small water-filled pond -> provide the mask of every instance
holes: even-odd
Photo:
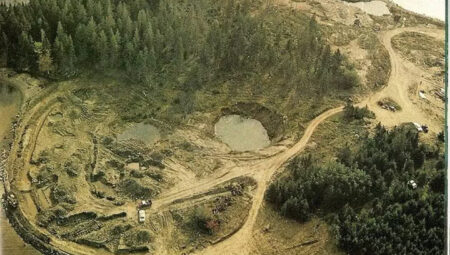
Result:
[[[369,2],[364,2],[348,3],[346,4],[353,6],[360,8],[360,9],[369,14],[377,16],[381,16],[386,14],[390,14],[390,12],[385,2],[379,1],[371,1]]]
[[[152,145],[160,139],[160,131],[154,126],[150,124],[138,123],[137,123],[128,128],[122,133],[118,135],[118,140],[120,141],[133,140],[138,140],[143,142],[148,145]]]
[[[245,118],[239,115],[228,115],[221,117],[215,126],[215,133],[218,138],[229,146],[232,150],[237,151],[255,151],[261,149],[270,145],[270,140],[266,130],[261,123],[257,120],[253,119]]]

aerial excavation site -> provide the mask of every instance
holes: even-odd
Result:
[[[409,10],[398,1],[310,0],[41,0],[18,1],[1,0],[0,5],[0,168],[2,202],[0,253],[5,255],[220,254],[231,255],[274,254],[370,254],[444,254],[446,213],[445,110],[445,24],[441,16]]]

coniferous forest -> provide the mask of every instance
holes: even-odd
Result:
[[[24,71],[59,79],[71,77],[83,72],[95,70],[96,72],[119,71],[136,81],[164,81],[178,80],[183,77],[181,85],[190,88],[195,88],[216,79],[242,78],[254,74],[269,74],[288,83],[300,83],[303,87],[322,94],[333,89],[348,89],[358,85],[359,81],[352,67],[338,51],[332,52],[321,36],[319,27],[313,18],[301,16],[295,26],[280,30],[275,18],[280,15],[270,8],[256,11],[250,1],[185,1],[133,0],[129,1],[111,0],[32,0],[28,5],[0,6],[0,47],[8,66],[20,71]]]
[[[314,215],[325,216],[333,226],[338,245],[349,254],[443,254],[445,235],[445,160],[439,145],[428,145],[419,142],[417,131],[409,126],[398,127],[390,132],[378,124],[374,136],[365,138],[362,145],[354,151],[347,147],[343,148],[337,155],[337,159],[324,165],[319,164],[311,155],[295,158],[288,167],[288,176],[279,179],[270,185],[266,193],[266,200],[275,206],[283,215],[301,221],[306,221]],[[408,182],[412,180],[418,185],[416,189]]]

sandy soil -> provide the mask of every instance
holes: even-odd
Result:
[[[410,87],[419,81],[433,82],[430,74],[426,72],[412,63],[402,58],[393,48],[391,42],[392,37],[400,33],[407,31],[421,32],[441,40],[444,40],[444,31],[424,28],[401,28],[381,33],[380,38],[383,44],[389,52],[392,69],[388,85],[385,88],[366,99],[361,101],[360,106],[368,106],[370,110],[374,112],[378,120],[384,125],[390,127],[403,123],[410,122],[415,122],[428,125],[430,130],[434,133],[442,131],[444,127],[443,119],[444,111],[435,112],[425,111],[418,103],[418,98],[417,93],[410,93]],[[392,98],[395,102],[401,106],[402,110],[395,112],[388,111],[378,106],[376,102],[387,97]],[[445,84],[436,84],[437,87],[443,87]]]

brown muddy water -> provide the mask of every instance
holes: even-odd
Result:
[[[128,128],[122,133],[117,136],[118,140],[121,141],[132,140],[136,140],[141,141],[148,145],[152,145],[153,144],[159,140],[161,135],[160,134],[159,130],[154,126],[150,124],[139,123],[135,124],[134,124]]]
[[[232,150],[237,151],[255,151],[266,147],[270,145],[270,140],[266,130],[263,126],[258,120],[245,118],[241,116],[237,115],[228,115],[221,117],[215,126],[215,133],[218,138],[229,146]]]
[[[41,254],[31,246],[23,242],[9,223],[2,208],[0,210],[0,255],[37,255]],[[18,110],[21,99],[21,95],[19,91],[10,86],[0,84],[0,140],[1,142],[11,126],[11,122]],[[3,194],[4,190],[2,185],[0,185],[1,189],[0,194]]]

